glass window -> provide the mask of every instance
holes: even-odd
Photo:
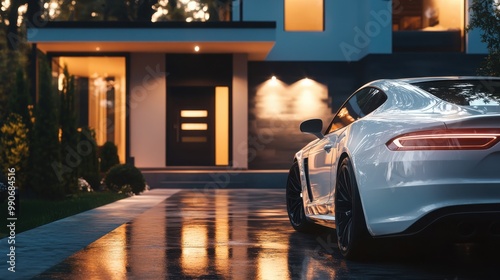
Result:
[[[368,102],[366,102],[362,109],[364,115],[368,115],[382,105],[387,99],[387,98],[386,94],[378,89],[374,88],[370,89],[370,98]]]
[[[500,80],[449,80],[447,81],[435,81],[416,83],[414,85],[430,93],[443,100],[457,105],[477,107],[480,107],[486,110],[491,110],[498,111],[498,106],[500,106]]]
[[[401,0],[393,2],[392,29],[393,27],[393,52],[427,52],[431,51],[438,52],[460,52],[464,50],[465,0]]]
[[[355,93],[341,108],[337,113],[332,122],[327,130],[327,134],[346,126],[357,120],[362,118],[372,112],[380,106],[387,100],[387,96],[381,91],[375,88],[364,88]]]
[[[399,0],[398,3],[393,5],[393,31],[406,30],[435,31],[458,30],[463,31],[464,23],[464,0]]]
[[[310,0],[306,1],[302,0],[284,0],[284,20],[285,18],[284,27],[285,31],[324,31],[324,0]]]
[[[75,98],[79,127],[87,126],[95,131],[97,145],[101,146],[107,141],[113,142],[118,148],[118,154],[121,162],[125,161],[125,147],[126,92],[125,57],[95,57],[61,56],[54,58],[54,63],[60,66],[59,75],[62,75],[62,68],[67,65],[69,73],[75,76]]]

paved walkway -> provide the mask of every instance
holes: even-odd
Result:
[[[63,219],[51,223],[16,235],[15,251],[16,259],[15,267],[16,273],[8,272],[9,245],[6,238],[0,239],[0,279],[29,279],[41,273],[75,253],[121,225],[130,221],[135,217],[158,204],[180,190],[173,189],[153,189],[140,195],[120,200],[116,202]]]

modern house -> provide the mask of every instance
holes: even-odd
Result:
[[[117,144],[121,161],[130,160],[144,170],[186,170],[207,169],[234,172],[241,170],[287,170],[296,151],[313,138],[298,132],[299,122],[309,118],[321,118],[327,124],[339,106],[354,90],[372,79],[440,75],[474,75],[487,50],[477,30],[466,33],[471,0],[378,0],[345,1],[337,0],[240,0],[232,2],[232,12],[228,21],[184,22],[49,22],[42,26],[29,28],[28,41],[51,58],[55,77],[59,75],[64,64],[77,79],[80,124],[94,127],[99,145],[109,140]]]

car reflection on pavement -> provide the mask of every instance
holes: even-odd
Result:
[[[373,278],[388,279],[442,279],[487,278],[495,276],[496,268],[499,258],[488,258],[465,252],[446,253],[438,257],[440,266],[433,269],[437,259],[382,260],[367,262],[350,262],[341,257],[336,244],[335,233],[327,231],[319,232],[314,236],[296,232],[290,228],[283,196],[285,190],[187,190],[179,192],[153,208],[145,212],[132,221],[119,227],[34,279],[262,279],[368,279]]]

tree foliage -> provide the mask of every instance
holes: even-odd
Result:
[[[117,147],[113,142],[109,141],[108,141],[103,144],[103,145],[100,150],[100,171],[103,173],[107,172],[110,168],[118,164],[119,164],[118,148]]]
[[[98,155],[98,147],[95,138],[95,132],[88,127],[83,127],[79,133],[79,141],[78,143],[80,148],[82,159],[80,164],[78,166],[78,172],[79,176],[87,181],[91,185],[94,190],[99,190],[100,182],[99,168]]]
[[[471,12],[471,19],[467,29],[469,31],[473,29],[481,29],[481,38],[482,42],[486,43],[489,53],[479,71],[479,74],[495,76],[500,76],[500,5],[500,1],[484,0],[473,0],[473,1],[470,7]]]
[[[32,173],[30,185],[37,194],[43,197],[54,199],[64,197],[64,191],[62,186],[60,154],[59,131],[57,100],[57,95],[53,89],[51,72],[47,61],[42,57],[39,64],[40,68],[39,77],[39,98],[35,110],[35,119],[33,135],[33,140],[31,152],[32,157],[31,161],[32,167]]]
[[[20,190],[24,190],[27,177],[27,173],[29,150],[29,133],[28,129],[25,125],[21,116],[14,113],[10,113],[5,122],[0,129],[0,167],[3,172],[9,168],[15,168],[17,176],[17,180],[16,184]]]
[[[62,91],[60,93],[60,114],[61,136],[61,154],[62,164],[66,170],[62,175],[65,193],[70,194],[76,192],[78,189],[78,166],[81,162],[82,158],[77,148],[79,137],[77,129],[77,124],[75,100],[75,95],[74,76],[69,74],[66,64],[63,71],[64,75]]]

